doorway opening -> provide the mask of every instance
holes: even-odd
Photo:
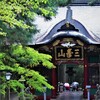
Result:
[[[61,64],[57,67],[58,75],[58,82],[64,83],[68,82],[66,83],[72,84],[72,82],[78,82],[81,88],[83,88],[84,76],[84,65],[80,64]]]

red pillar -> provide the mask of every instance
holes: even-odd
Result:
[[[86,85],[88,85],[88,64],[87,57],[85,55],[84,62],[84,97],[87,97],[87,94]]]
[[[52,70],[52,84],[54,87],[54,89],[52,91],[52,97],[55,98],[57,93],[57,82],[56,69],[54,67]]]

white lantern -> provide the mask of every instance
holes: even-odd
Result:
[[[12,74],[9,72],[7,72],[6,75],[6,80],[10,80]]]

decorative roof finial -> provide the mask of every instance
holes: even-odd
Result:
[[[66,22],[70,22],[71,19],[72,21],[72,11],[70,6],[67,6],[67,10],[66,17]]]

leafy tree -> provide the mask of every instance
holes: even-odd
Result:
[[[21,45],[10,45],[12,46],[7,46],[5,50],[1,51],[0,56],[0,69],[2,72],[0,79],[1,81],[2,79],[2,85],[0,85],[0,92],[4,94],[5,94],[5,91],[8,86],[9,85],[11,89],[12,89],[18,93],[19,88],[25,88],[24,84],[23,84],[19,81],[20,77],[20,76],[24,76],[23,77],[25,80],[26,85],[30,86],[37,90],[42,92],[44,91],[42,87],[45,86],[49,88],[49,89],[53,89],[53,85],[52,87],[51,85],[47,83],[47,81],[44,77],[39,74],[39,72],[34,71],[33,68],[34,67],[40,64],[40,63],[44,66],[50,69],[50,68],[54,68],[55,66],[50,62],[51,60],[51,56],[49,55],[44,54],[40,53],[32,48],[28,47],[24,47]],[[11,80],[7,82],[6,83],[5,74],[4,76],[5,72],[5,71],[9,71],[13,73],[12,76]],[[31,66],[31,70],[30,68]]]
[[[2,40],[0,42],[4,44],[22,43],[24,43],[24,44],[28,42],[32,41],[32,36],[37,32],[36,25],[33,24],[33,22],[35,18],[36,15],[40,15],[46,18],[50,19],[50,16],[54,16],[56,11],[56,9],[54,5],[55,3],[54,4],[53,0],[0,0],[0,6],[1,4],[0,9],[0,35],[2,38]]]
[[[25,88],[25,85],[20,82],[19,80],[21,76],[24,78],[25,78],[25,84],[26,84],[31,87],[40,91],[44,91],[43,86],[44,84],[47,88],[52,89],[53,89],[53,86],[50,85],[44,77],[37,72],[33,70],[33,67],[38,65],[41,64],[46,67],[49,68],[54,68],[54,66],[51,62],[51,58],[52,59],[50,55],[48,55],[40,53],[29,47],[25,46],[27,43],[32,41],[32,36],[38,31],[35,24],[33,23],[36,15],[40,15],[47,19],[50,19],[50,17],[55,15],[56,11],[55,4],[56,6],[56,0],[54,3],[53,0],[0,0],[0,43],[0,71],[2,71],[0,78],[0,79],[2,83],[0,86],[0,92],[5,95],[5,91],[8,86],[17,92],[21,88]],[[6,82],[4,73],[8,71],[10,71],[13,73],[13,77],[12,80]]]

